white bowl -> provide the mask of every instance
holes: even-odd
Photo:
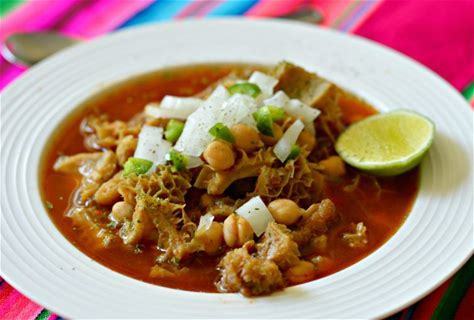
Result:
[[[144,317],[243,318],[370,318],[386,316],[416,301],[453,274],[473,252],[473,196],[472,113],[464,99],[449,85],[433,73],[411,60],[391,50],[356,37],[297,23],[233,19],[205,21],[189,21],[156,25],[120,32],[71,48],[36,66],[7,88],[1,96],[1,275],[16,288],[38,303],[61,315],[74,318]],[[248,299],[236,294],[215,294],[181,291],[145,283],[117,273],[95,262],[83,254],[64,238],[52,223],[42,205],[39,193],[38,173],[40,156],[45,144],[57,125],[81,102],[110,83],[138,74],[167,66],[206,62],[252,62],[269,64],[284,58],[315,71],[363,97],[383,111],[399,108],[413,109],[431,118],[436,124],[437,132],[434,144],[422,165],[421,187],[412,211],[399,231],[379,249],[355,265],[322,279],[290,288],[267,297]]]

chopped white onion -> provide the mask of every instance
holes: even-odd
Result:
[[[146,138],[156,138],[154,139],[162,138],[163,132],[163,128],[159,127],[152,126],[148,125],[143,125],[139,134],[139,138],[143,137]]]
[[[202,166],[204,163],[201,159],[200,157],[188,156],[186,156],[187,160],[186,168],[189,169],[190,169]]]
[[[297,99],[292,99],[284,106],[284,110],[290,115],[302,119],[303,122],[307,131],[314,135],[315,134],[314,125],[314,120],[318,117],[321,112],[317,109],[309,106]]]
[[[256,72],[253,72],[249,79],[249,82],[252,83],[256,84],[261,90],[264,97],[270,97],[273,93],[273,89],[278,82],[276,78],[269,76],[259,71],[254,71]]]
[[[166,162],[166,154],[168,154],[172,147],[172,144],[169,142],[163,139],[162,138],[160,145],[159,151],[158,152],[157,159],[155,162],[156,165],[161,164],[165,164]]]
[[[163,139],[162,139],[159,146],[158,145],[158,150],[157,154],[156,159],[150,169],[147,173],[150,173],[155,171],[157,166],[161,164],[165,164],[168,159],[166,159],[166,157],[170,151],[172,146],[171,143]]]
[[[283,91],[279,91],[271,97],[263,101],[263,105],[270,105],[280,107],[284,109],[286,113],[294,117],[301,119],[305,125],[305,129],[310,133],[314,135],[315,134],[314,125],[314,121],[318,116],[320,114],[320,110],[311,107],[305,104],[297,99],[290,99]]]
[[[160,107],[158,104],[152,103],[145,105],[145,115],[155,118],[174,119],[186,120],[193,111],[177,109],[171,109]]]
[[[304,121],[312,122],[319,116],[320,112],[320,110],[311,107],[305,104],[299,100],[297,99],[291,99],[284,107],[285,111],[292,116],[304,119]]]
[[[282,108],[283,108],[288,104],[290,100],[288,96],[282,91],[281,90],[277,92],[274,95],[269,98],[264,100],[263,104],[266,105],[276,106]]]
[[[159,118],[164,118],[168,119],[171,118],[185,120],[189,117],[188,116],[198,109],[205,102],[201,99],[190,97],[179,97],[167,95],[163,99],[160,103],[150,103],[145,106],[145,114],[152,117]]]
[[[239,94],[233,94],[229,99],[225,101],[221,108],[219,109],[217,122],[221,122],[229,127],[241,122],[244,120],[248,121],[249,115],[252,119],[251,115],[257,110],[257,105],[254,99],[247,95]]]
[[[156,152],[161,142],[163,133],[163,128],[144,125],[141,130],[139,134],[139,138],[138,140],[137,147],[134,153],[134,157],[148,160],[154,162],[156,156]]]
[[[228,91],[223,85],[218,85],[211,94],[206,100],[206,105],[221,106],[230,96],[230,95]]]
[[[230,97],[226,89],[222,86],[218,86],[211,95],[198,110],[189,116],[182,133],[174,148],[187,156],[199,157],[213,138],[209,133],[209,129],[217,123],[221,122],[230,127],[231,126],[238,123],[246,123],[251,125],[255,125],[254,121],[251,115],[258,109],[255,100],[248,96],[240,94],[235,94]]]
[[[304,125],[302,121],[298,119],[288,128],[280,139],[275,146],[273,150],[274,153],[281,162],[286,161],[291,151],[292,146],[296,143],[297,139],[304,127]]]
[[[191,111],[191,113],[198,109],[203,103],[204,102],[202,99],[191,97],[179,97],[168,95],[166,95],[162,100],[160,104],[161,108],[172,109],[176,109],[187,110]]]
[[[189,117],[185,125],[182,133],[175,145],[176,150],[186,155],[191,156],[199,157],[203,152],[207,146],[212,140],[212,136],[208,132],[211,127],[216,123],[215,117],[211,115],[203,110],[198,110]]]
[[[148,160],[153,162],[154,165],[163,164],[166,162],[165,157],[171,148],[171,144],[167,141],[163,139],[163,128],[144,125],[141,130],[139,136],[137,147],[134,154],[134,157]]]
[[[198,226],[196,230],[196,234],[201,233],[207,231],[210,227],[214,219],[214,216],[210,213],[208,213],[200,217],[200,220]]]
[[[218,118],[219,109],[229,96],[226,88],[222,86],[218,86],[202,105],[202,106],[189,116],[187,120],[182,133],[175,145],[176,150],[188,156],[199,157],[213,138],[208,132],[211,127],[217,122]]]
[[[267,226],[270,222],[274,221],[273,217],[269,211],[265,204],[259,196],[254,197],[249,200],[236,210],[236,213],[246,219],[252,227],[255,234],[259,236],[266,231]]]
[[[252,114],[249,114],[249,115],[242,119],[239,123],[248,125],[249,126],[256,129],[257,128],[255,119],[254,119]]]

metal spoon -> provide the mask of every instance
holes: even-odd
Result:
[[[29,33],[17,33],[12,35],[7,38],[1,50],[1,53],[5,59],[11,63],[30,66],[63,49],[79,42],[80,40],[65,36],[55,32],[33,32]]]
[[[30,66],[65,48],[81,41],[55,32],[31,32],[29,33],[17,33],[8,37],[1,49],[1,53],[6,60],[13,64],[18,64]],[[319,23],[322,19],[322,15],[317,11],[312,8],[304,7],[302,9],[280,17],[280,18],[300,21],[314,24]]]
[[[280,17],[279,18],[294,20],[307,23],[314,24],[320,23],[323,19],[323,18],[322,14],[318,11],[311,7],[306,6],[301,8],[300,9]]]

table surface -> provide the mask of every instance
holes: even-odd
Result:
[[[308,8],[316,11],[321,18],[319,25],[368,38],[393,48],[407,55],[435,71],[462,93],[474,107],[474,24],[472,18],[474,14],[474,1],[470,0],[402,0],[398,1],[388,0],[238,0],[86,0],[0,0],[0,43],[13,33],[30,31],[53,30],[84,39],[91,39],[114,30],[174,19],[201,18],[221,16],[280,17]],[[460,271],[425,298],[388,319],[474,319],[474,258],[471,258]],[[55,319],[59,317],[28,299],[0,278],[0,319]],[[25,68],[14,66],[0,58],[0,90],[24,72]]]

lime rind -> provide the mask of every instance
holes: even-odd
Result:
[[[345,131],[341,134],[335,146],[337,152],[349,165],[371,174],[382,176],[391,176],[401,174],[415,167],[420,163],[432,144],[434,139],[435,125],[431,120],[416,112],[402,109],[403,110],[397,110],[382,114],[378,114],[362,120],[353,124]],[[367,126],[370,122],[377,121],[382,118],[390,117],[396,115],[407,115],[411,117],[416,117],[427,124],[429,128],[429,134],[422,145],[417,146],[417,150],[407,156],[388,161],[373,161],[361,160],[352,154],[347,152],[346,152],[344,144],[340,142],[344,140],[344,136],[351,133],[351,131],[360,126]]]

